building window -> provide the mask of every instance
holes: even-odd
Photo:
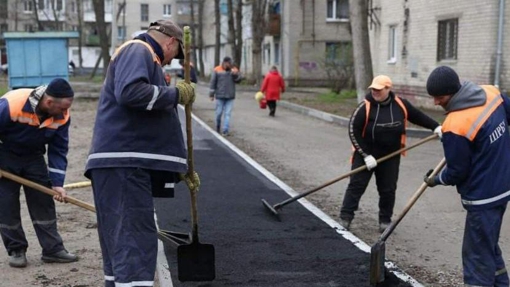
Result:
[[[45,7],[45,1],[43,0],[38,0],[37,2],[38,8],[39,10],[43,10]]]
[[[327,20],[348,20],[349,18],[349,1],[347,0],[327,0]]]
[[[33,11],[33,7],[32,3],[34,3],[30,0],[26,0],[25,2],[24,0],[24,12],[27,13],[31,13]]]
[[[326,62],[332,63],[339,64],[347,65],[352,57],[351,43],[347,42],[326,42]]]
[[[390,26],[389,29],[389,33],[388,58],[388,62],[395,63],[397,60],[397,26]]]
[[[147,4],[141,4],[141,21],[145,22],[148,21],[149,21],[149,5]]]
[[[439,21],[438,24],[438,34],[437,61],[446,60],[457,60],[457,52],[458,30],[458,18]]]
[[[163,16],[166,17],[170,17],[171,15],[171,4],[164,4],[163,7]]]
[[[274,46],[274,64],[279,64],[280,56],[280,47],[279,43],[275,43]]]
[[[117,26],[117,36],[118,40],[124,40],[126,37],[126,27],[124,26]]]
[[[180,15],[191,15],[191,8],[189,4],[184,4],[184,3],[182,4],[178,4],[177,9],[177,14]]]

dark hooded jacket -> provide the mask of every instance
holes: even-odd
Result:
[[[395,94],[390,91],[388,99],[380,103],[374,100],[370,92],[365,96],[366,101],[361,102],[351,116],[349,126],[349,135],[356,152],[364,156],[371,155],[377,158],[384,156],[401,148],[401,143],[402,135],[405,135],[405,112],[395,99]],[[400,99],[407,111],[407,120],[417,125],[433,130],[440,124],[413,106],[406,99]],[[367,101],[370,105],[369,113],[367,119]]]
[[[500,94],[499,90],[493,86],[479,86],[469,82],[465,82],[460,89],[450,100],[445,108],[447,116],[442,127],[443,133],[442,141],[447,164],[445,168],[435,178],[436,182],[445,185],[456,185],[461,197],[464,208],[471,210],[477,210],[490,208],[508,201],[510,194],[510,137],[508,133],[508,123],[510,119],[510,100],[505,96]]]

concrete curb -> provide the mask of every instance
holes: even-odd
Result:
[[[338,116],[328,113],[296,104],[281,100],[278,103],[279,106],[293,111],[302,114],[312,117],[344,127],[348,127],[349,123],[349,119],[344,117]],[[423,129],[409,128],[406,131],[407,136],[412,137],[419,138],[423,138],[432,135],[432,131],[427,130]]]

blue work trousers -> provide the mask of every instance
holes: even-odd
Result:
[[[486,210],[472,211],[467,211],[462,252],[464,279],[464,283],[468,286],[509,287],[509,280],[501,250],[498,243],[503,218],[507,203]]]
[[[218,132],[227,133],[229,132],[231,114],[233,107],[234,99],[216,99],[216,108],[215,112],[216,118],[216,127]],[[224,117],[224,123],[222,131],[221,129],[221,125],[222,117]]]
[[[28,209],[43,255],[50,255],[65,249],[63,245],[62,239],[57,230],[57,224],[55,204],[52,197],[39,191],[26,186],[23,186],[25,196]],[[20,192],[21,184],[2,177],[0,180],[0,233],[6,250],[10,254],[14,251],[25,251],[28,247],[28,243],[21,223],[20,206]],[[5,151],[0,151],[0,168],[6,171],[47,187],[51,187],[47,166],[43,156],[17,156]]]
[[[103,266],[105,278],[105,287],[124,286],[153,286],[157,259],[157,229],[154,218],[154,207],[152,193],[150,172],[143,168],[110,168],[92,169],[90,174],[92,183],[98,226],[98,231],[103,260]]]

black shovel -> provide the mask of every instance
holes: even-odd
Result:
[[[381,282],[385,281],[385,271],[384,267],[385,259],[385,243],[387,239],[391,234],[399,223],[418,199],[421,196],[428,186],[424,181],[417,191],[413,195],[408,202],[401,213],[397,216],[396,220],[391,223],[381,235],[377,242],[371,247],[370,272],[370,284],[374,286]],[[438,165],[437,165],[429,176],[429,178],[433,177],[442,170],[446,163],[446,160],[443,158]]]
[[[184,245],[179,245],[177,249],[178,269],[178,277],[179,281],[211,281],[215,279],[215,250],[213,244],[199,244],[198,229],[197,195],[198,187],[190,188],[191,206],[192,232],[192,239],[190,244]],[[187,144],[188,154],[188,176],[192,177],[194,173],[193,156],[192,125],[191,112],[192,108],[192,104],[185,105],[186,123]],[[191,38],[189,26],[184,26],[184,33],[185,57],[184,65],[185,79],[186,83],[190,83],[190,48]]]

